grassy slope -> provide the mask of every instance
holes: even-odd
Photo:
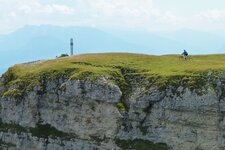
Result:
[[[179,56],[177,55],[154,56],[138,54],[116,53],[108,53],[104,54],[88,54],[62,58],[51,60],[36,64],[32,64],[28,65],[24,64],[16,65],[11,68],[2,76],[7,79],[6,83],[8,84],[22,81],[32,83],[38,82],[40,80],[40,76],[46,75],[52,77],[54,77],[59,74],[67,74],[71,79],[80,78],[104,76],[112,76],[110,77],[122,76],[121,69],[130,70],[134,74],[138,74],[147,77],[151,77],[155,76],[168,78],[169,77],[176,77],[180,76],[191,77],[199,76],[202,72],[215,71],[225,71],[225,55],[213,55],[195,56],[191,56],[191,60],[187,61],[179,60]]]
[[[150,74],[156,74],[164,76],[177,75],[181,75],[189,73],[195,73],[200,71],[215,70],[225,70],[225,55],[215,55],[195,56],[191,56],[191,61],[185,61],[179,60],[178,56],[174,55],[154,56],[137,54],[115,53],[108,53],[104,54],[92,54],[80,55],[72,57],[68,57],[52,60],[47,61],[39,64],[29,65],[17,65],[12,68],[16,75],[21,77],[33,74],[37,74],[43,72],[54,71],[64,71],[68,69],[77,69],[81,71],[89,71],[95,73],[100,73],[103,75],[108,71],[114,71],[114,66],[120,66],[126,68],[133,69],[143,73]]]

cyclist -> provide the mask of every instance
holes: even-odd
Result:
[[[187,60],[188,56],[188,53],[185,49],[181,55],[183,56],[184,60]]]

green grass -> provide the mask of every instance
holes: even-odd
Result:
[[[87,79],[94,80],[100,76],[106,76],[111,77],[110,80],[119,84],[124,85],[126,84],[124,80],[124,74],[139,75],[145,77],[154,82],[157,80],[157,85],[165,85],[167,81],[172,78],[176,80],[186,80],[187,84],[192,88],[195,88],[196,83],[192,78],[200,78],[206,75],[203,73],[210,72],[225,72],[225,55],[201,55],[191,56],[191,61],[187,61],[179,60],[179,55],[173,55],[155,56],[139,54],[119,53],[104,53],[102,54],[92,54],[76,55],[78,56],[60,58],[39,63],[35,64],[22,64],[16,65],[8,69],[8,70],[3,76],[5,79],[4,84],[11,85],[20,83],[22,85],[17,89],[23,89],[23,87],[30,88],[39,83],[44,78],[50,79],[54,79],[61,76],[65,77],[72,79]],[[174,84],[178,84],[175,81]]]
[[[164,76],[177,75],[181,75],[189,73],[195,73],[200,71],[213,70],[221,70],[221,69],[225,70],[225,55],[215,55],[195,56],[191,56],[192,59],[189,61],[185,61],[179,60],[177,55],[155,56],[137,54],[115,53],[108,53],[104,54],[92,54],[80,55],[72,57],[50,60],[39,64],[27,65],[26,64],[22,65],[16,65],[9,70],[14,72],[15,77],[23,77],[29,75],[52,71],[53,72],[59,72],[63,73],[70,70],[77,70],[80,74],[86,72],[91,72],[98,75],[108,75],[113,71],[117,71],[116,67],[121,67],[136,70],[146,75],[151,74],[156,74]],[[76,76],[78,74],[73,74]]]
[[[11,97],[9,96],[20,98],[18,97],[22,96],[22,94],[20,90],[16,89],[9,89],[11,90],[7,90],[4,94],[3,92],[3,96],[8,96]]]
[[[121,112],[125,112],[126,110],[125,104],[121,102],[118,102],[120,103],[116,103],[118,104],[116,105],[118,110]]]

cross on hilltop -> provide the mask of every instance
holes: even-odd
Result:
[[[73,42],[73,38],[71,38],[70,41],[70,51],[71,57],[73,54],[73,47],[74,43]]]

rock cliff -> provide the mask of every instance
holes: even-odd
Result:
[[[73,78],[64,72],[39,75],[38,82],[30,83],[35,80],[35,75],[29,76],[32,78],[22,81],[11,68],[1,77],[0,90],[1,95],[0,100],[0,144],[1,149],[17,150],[45,150],[69,150],[82,149],[86,150],[93,149],[111,150],[111,149],[164,150],[170,149],[177,150],[221,150],[225,149],[225,95],[224,91],[225,79],[223,72],[216,72],[208,71],[201,73],[201,76],[171,76],[163,78],[154,75],[149,78],[130,69],[120,67],[118,67],[120,74],[120,79],[114,75],[110,76],[106,75],[96,76],[93,80],[92,75],[82,78],[79,77]]]

